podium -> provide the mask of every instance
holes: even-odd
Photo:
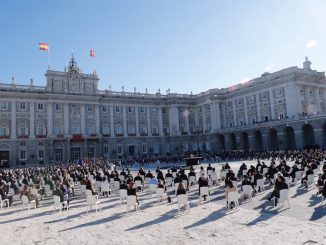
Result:
[[[186,162],[187,166],[198,165],[200,164],[200,160],[202,160],[202,157],[187,157],[189,158],[184,158],[184,159]]]

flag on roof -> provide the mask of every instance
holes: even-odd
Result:
[[[94,50],[90,50],[90,55],[91,57],[95,57],[95,51]]]
[[[43,51],[48,51],[49,49],[49,45],[45,43],[39,43],[39,49]]]

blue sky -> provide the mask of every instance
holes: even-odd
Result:
[[[38,50],[38,42],[49,43],[51,50],[51,61],[53,70],[63,70],[67,65],[73,50],[79,66],[85,73],[91,73],[95,67],[100,78],[100,89],[107,89],[110,83],[113,90],[119,91],[123,85],[126,91],[133,91],[134,86],[139,91],[145,91],[146,87],[150,93],[155,93],[160,87],[162,94],[170,87],[171,92],[186,93],[197,93],[213,88],[221,88],[236,84],[243,80],[254,78],[266,71],[275,71],[291,66],[301,66],[306,55],[311,59],[313,69],[326,71],[326,1],[320,0],[153,0],[102,0],[92,1],[80,0],[32,1],[2,0],[0,6],[0,83],[9,83],[14,75],[18,84],[28,84],[31,77],[38,86],[46,83],[44,75],[47,67],[47,53]],[[89,49],[94,49],[97,55],[96,60],[89,57]]]

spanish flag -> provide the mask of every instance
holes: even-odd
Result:
[[[45,43],[39,43],[39,49],[43,51],[48,51],[49,49],[49,45]]]
[[[95,51],[94,50],[90,50],[90,55],[91,57],[95,57]]]

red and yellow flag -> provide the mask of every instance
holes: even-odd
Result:
[[[95,51],[94,50],[90,50],[90,55],[91,57],[95,57]]]
[[[45,43],[39,43],[39,49],[43,51],[48,51],[49,49],[49,45]]]

